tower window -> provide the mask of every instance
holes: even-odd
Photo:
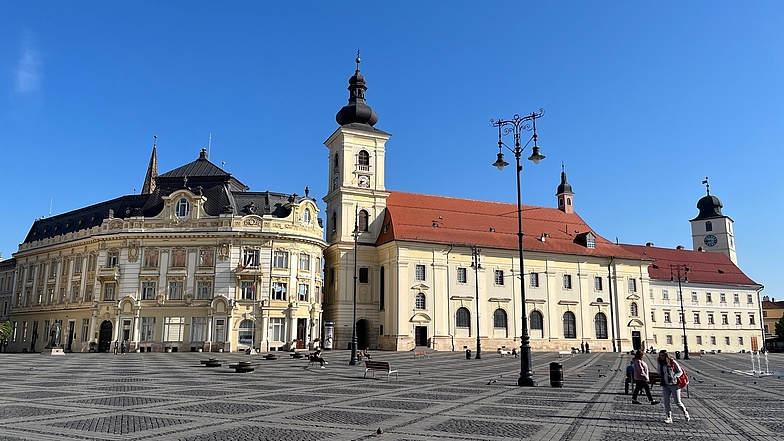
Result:
[[[358,165],[368,167],[369,165],[369,155],[367,151],[363,150],[362,150],[358,153],[357,162],[358,160]]]
[[[369,217],[369,213],[365,210],[360,210],[358,214],[358,231],[360,231],[364,232],[368,231]]]
[[[712,226],[712,222],[710,221],[706,221],[705,224],[705,230],[708,231],[713,231]]]
[[[184,218],[188,216],[190,207],[188,206],[190,205],[187,199],[183,198],[181,198],[178,202],[176,208],[176,216],[179,218]]]

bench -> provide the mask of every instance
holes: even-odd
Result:
[[[424,359],[425,358],[429,358],[429,354],[426,351],[422,350],[418,350],[420,351],[415,351],[414,354],[415,359],[420,358]]]
[[[243,361],[237,363],[229,364],[229,368],[234,369],[236,373],[242,373],[253,372],[256,366],[252,363]]]
[[[661,379],[659,374],[660,373],[651,371],[650,373],[649,371],[649,381],[650,385],[661,384]]]
[[[375,378],[375,371],[386,372],[387,376],[387,380],[389,380],[390,374],[394,373],[397,381],[398,377],[398,370],[392,370],[388,362],[367,360],[365,363],[366,368],[363,377],[365,379],[368,372],[373,372],[373,378]]]
[[[263,356],[264,359],[269,360],[277,360],[278,357],[274,354],[267,354]]]
[[[506,356],[510,356],[514,354],[513,353],[512,350],[503,348],[499,348],[498,347],[497,352],[502,358]]]
[[[210,358],[206,360],[202,360],[199,362],[209,368],[216,367],[221,367],[222,363],[226,361],[224,360],[220,360],[212,358]]]
[[[573,352],[571,351],[558,351],[559,358],[562,358],[566,356],[573,356]]]
[[[298,352],[292,352],[294,353],[290,353],[290,356],[295,359],[305,358],[304,357],[304,355],[302,353]]]

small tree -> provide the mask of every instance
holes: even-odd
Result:
[[[779,321],[775,323],[775,334],[780,337],[784,337],[784,316],[782,316],[782,317]]]
[[[10,322],[5,321],[7,322],[0,322],[0,340],[8,340],[10,337],[12,333],[12,328]]]

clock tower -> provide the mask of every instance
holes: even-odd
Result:
[[[737,258],[734,240],[733,220],[729,217],[722,214],[722,202],[715,196],[711,195],[707,178],[703,182],[706,186],[707,194],[698,201],[697,206],[699,213],[694,219],[690,220],[693,240],[693,250],[723,253],[729,257],[731,261],[737,265]]]

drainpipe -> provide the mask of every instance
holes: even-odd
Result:
[[[446,302],[448,314],[447,315],[448,323],[448,327],[447,331],[449,332],[448,337],[449,335],[453,352],[455,350],[454,335],[453,331],[451,333],[452,328],[451,321],[451,313],[449,313],[450,289],[451,284],[449,282],[449,255],[454,247],[450,243],[449,249],[446,254]]]
[[[612,288],[613,286],[611,269],[614,263],[614,257],[610,257],[608,265],[608,287],[610,310],[610,321],[611,333],[613,352],[617,352],[616,343],[615,328],[613,301]]]

